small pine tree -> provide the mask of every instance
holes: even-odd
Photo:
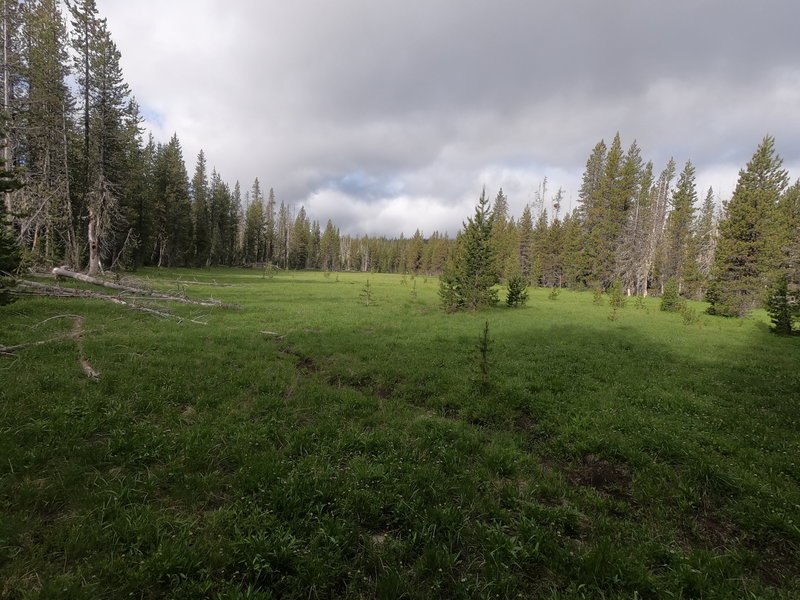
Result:
[[[464,230],[458,235],[454,250],[448,260],[440,280],[440,295],[443,309],[447,312],[453,312],[464,309],[475,311],[498,304],[498,292],[494,286],[499,282],[495,254],[492,242],[493,212],[484,190],[475,209],[474,216],[464,224]]]
[[[672,312],[677,312],[683,308],[680,298],[678,288],[678,283],[676,278],[670,277],[664,286],[664,290],[661,301],[660,310]]]
[[[549,300],[556,300],[560,294],[560,290],[556,285],[552,286],[548,295]]]
[[[360,297],[361,301],[364,306],[370,306],[375,304],[375,300],[371,285],[369,280],[367,279],[365,284],[362,289],[360,293]]]
[[[603,304],[603,292],[602,288],[599,284],[595,284],[592,291],[593,293],[593,304],[600,306],[604,305]]]
[[[793,304],[793,300],[789,294],[787,277],[783,274],[772,287],[769,292],[766,303],[766,307],[772,323],[772,329],[776,334],[783,335],[791,335],[793,331],[793,318],[796,308]]]
[[[611,307],[615,309],[620,308],[624,308],[626,300],[621,279],[618,275],[609,289],[609,297],[610,295],[609,303]]]
[[[490,362],[489,358],[491,342],[489,335],[489,325],[488,320],[485,323],[482,333],[479,339],[478,348],[480,356],[479,362],[480,385],[485,389],[489,386],[490,378]]]
[[[507,305],[510,307],[524,306],[528,299],[528,287],[526,279],[520,274],[511,276],[508,282],[508,289],[506,301]]]

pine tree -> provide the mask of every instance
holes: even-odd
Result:
[[[260,187],[259,181],[256,177],[249,195],[249,203],[245,210],[243,240],[243,260],[245,264],[257,262],[266,262],[266,252],[264,214],[263,196]]]
[[[533,258],[533,223],[530,205],[526,204],[523,210],[522,216],[518,225],[518,259],[522,275],[530,281]]]
[[[661,300],[660,309],[662,311],[675,312],[681,310],[682,306],[679,293],[679,286],[677,278],[673,276],[668,279],[665,284]]]
[[[276,262],[285,269],[289,269],[289,251],[292,233],[290,211],[288,207],[282,200],[278,212],[278,217],[276,225],[276,249],[273,256]]]
[[[697,198],[695,188],[695,168],[688,160],[679,177],[677,185],[672,197],[672,208],[667,219],[665,236],[664,259],[662,266],[662,277],[665,281],[670,278],[675,278],[678,284],[678,289],[682,291],[687,277],[690,258],[689,254],[690,250],[689,245],[694,217],[694,204]]]
[[[708,313],[728,316],[742,316],[759,304],[771,273],[779,266],[778,250],[770,245],[770,226],[774,224],[773,214],[780,198],[788,184],[788,174],[782,167],[783,161],[775,150],[773,137],[765,136],[745,169],[740,171],[738,183],[731,199],[725,207],[725,217],[720,224],[720,233],[713,271],[713,283],[707,297],[711,303]]]
[[[277,245],[276,228],[276,210],[274,189],[270,188],[267,200],[264,209],[264,232],[263,236],[264,240],[263,256],[263,260],[269,263],[277,260],[277,254],[276,249]]]
[[[192,208],[191,212],[192,226],[192,247],[191,251],[194,257],[194,263],[198,266],[207,264],[210,260],[211,242],[209,200],[209,187],[207,171],[207,163],[204,152],[201,148],[198,154],[194,173],[190,185]]]
[[[321,268],[326,271],[333,271],[339,269],[339,260],[340,238],[339,232],[334,226],[331,220],[329,219],[320,240],[320,250]]]
[[[154,161],[153,174],[153,192],[156,236],[151,263],[160,266],[186,266],[193,261],[192,244],[192,206],[190,198],[188,177],[183,159],[181,146],[176,134],[169,143],[158,147]]]
[[[288,268],[297,270],[301,270],[306,268],[309,255],[310,245],[310,225],[306,215],[305,207],[301,207],[294,221],[291,233],[288,256]]]
[[[56,0],[38,0],[24,3],[24,19],[26,43],[24,77],[27,84],[22,114],[25,124],[24,142],[20,149],[26,169],[26,184],[24,192],[17,195],[15,212],[19,236],[29,251],[31,260],[48,264],[62,261],[66,254],[68,263],[74,263],[76,267],[79,259],[77,224],[77,215],[73,214],[70,198],[67,137],[71,119],[72,101],[66,83],[69,70],[66,49],[66,29]]]
[[[468,219],[457,239],[454,253],[445,269],[440,281],[440,295],[444,309],[450,311],[462,308],[475,311],[498,303],[498,291],[494,287],[499,281],[492,240],[493,213],[484,189],[476,206],[474,216]]]
[[[788,278],[784,272],[778,279],[769,292],[766,303],[766,307],[772,323],[774,332],[780,335],[791,335],[793,331],[793,321],[794,317],[798,312],[797,300],[790,295],[788,287]]]
[[[89,252],[88,271],[91,276],[99,271],[102,257],[110,252],[115,231],[126,227],[121,218],[119,191],[126,177],[124,154],[126,123],[126,109],[129,104],[130,91],[122,76],[119,51],[112,39],[105,20],[100,18],[94,0],[76,0],[69,8],[72,16],[73,36],[72,46],[75,53],[75,64],[82,105],[83,152],[80,159],[82,170],[81,185],[72,187],[77,192],[81,215],[86,219]]]
[[[781,268],[787,275],[789,284],[795,286],[800,286],[800,179],[786,190],[779,202],[776,221],[778,225],[779,239],[779,248]]]

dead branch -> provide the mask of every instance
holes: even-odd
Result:
[[[177,280],[176,283],[180,285],[197,285],[204,286],[227,287],[238,287],[234,284],[231,284],[212,282],[186,281],[182,280]]]
[[[74,339],[81,334],[73,331],[48,339],[9,346],[0,346],[0,354],[5,354],[9,355],[19,350],[34,346],[43,345],[68,339]]]

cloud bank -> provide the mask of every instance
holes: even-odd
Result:
[[[593,145],[619,131],[626,146],[635,140],[659,171],[670,157],[696,164],[699,195],[712,185],[723,198],[731,194],[738,174],[765,134],[773,134],[793,178],[800,175],[800,46],[795,42],[800,6],[793,0],[753,3],[742,0],[712,0],[659,3],[621,1],[438,0],[431,2],[232,0],[223,4],[206,0],[97,0],[122,54],[122,67],[155,136],[162,141],[178,133],[190,172],[200,148],[225,179],[247,190],[256,176],[284,202],[305,206],[311,217],[324,223],[330,218],[345,232],[395,236],[458,230],[484,185],[492,196],[502,186],[516,215],[547,177],[550,192],[562,187],[573,207],[583,167]]]

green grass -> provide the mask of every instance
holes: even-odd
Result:
[[[348,273],[279,273],[271,279],[249,270],[147,270],[137,274],[164,290],[179,287],[177,279],[231,283],[233,287],[184,286],[191,298],[213,297],[242,306],[239,311],[179,305],[168,309],[209,325],[164,320],[97,300],[25,298],[0,310],[0,343],[7,345],[46,339],[71,331],[71,319],[43,320],[66,313],[85,316],[83,336],[30,347],[0,360],[0,598],[800,598],[800,339],[770,335],[763,312],[743,321],[709,317],[697,303],[693,319],[659,311],[659,299],[646,299],[640,309],[631,301],[610,320],[611,307],[594,305],[591,293],[532,291],[527,307],[447,316],[438,309],[437,278]],[[489,319],[489,383],[482,382],[479,339]],[[87,379],[79,362],[81,353],[102,376]],[[375,304],[365,307],[362,292],[368,279]]]

